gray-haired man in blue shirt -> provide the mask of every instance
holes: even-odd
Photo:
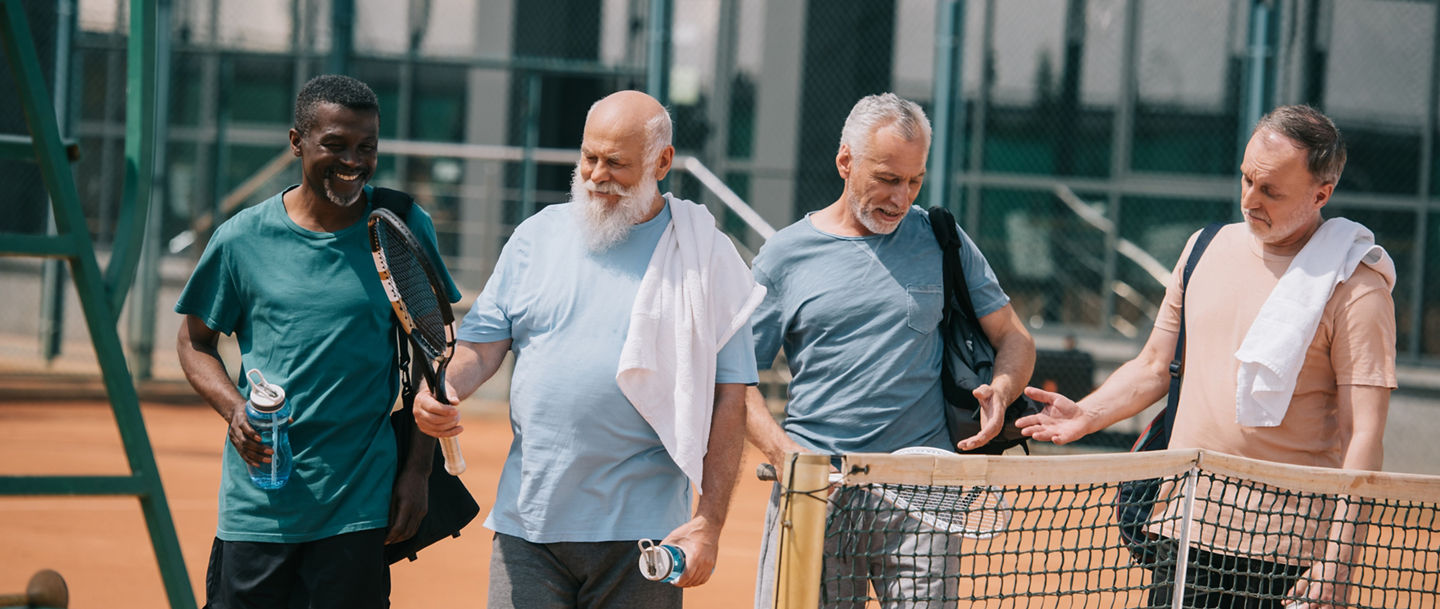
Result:
[[[917,104],[889,93],[861,98],[846,120],[835,164],[845,187],[837,201],[778,232],[763,247],[753,262],[754,278],[769,291],[752,319],[758,364],[767,368],[783,345],[792,377],[784,425],[776,424],[757,389],[747,390],[747,437],[775,464],[788,452],[889,452],[914,445],[965,451],[983,446],[1002,429],[1004,407],[1020,395],[1034,366],[1035,347],[981,252],[962,230],[961,256],[971,297],[983,330],[997,350],[993,382],[974,391],[982,410],[982,432],[953,444],[948,435],[940,386],[943,300],[941,251],[924,211],[913,205],[924,178],[931,135],[930,122]],[[954,598],[958,560],[945,535],[893,535],[870,555],[840,560],[827,556],[826,606],[865,606],[867,578],[884,606],[940,606],[939,598]],[[772,596],[776,501],[772,499],[756,597],[757,606],[768,606]],[[896,573],[898,568],[912,577],[880,579],[880,572]],[[915,533],[918,522],[889,523]]]

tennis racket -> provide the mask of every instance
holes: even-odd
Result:
[[[984,486],[974,486],[966,488],[907,485],[884,485],[870,491],[880,494],[883,499],[935,529],[976,539],[986,539],[1004,531],[1009,519],[1010,505],[999,488]],[[955,453],[942,449],[924,446],[903,448],[891,453],[897,455],[954,456]]]
[[[428,257],[413,234],[397,215],[386,209],[375,209],[368,218],[368,231],[373,260],[397,319],[415,347],[423,376],[437,400],[444,404],[449,402],[445,389],[445,371],[454,351],[453,313],[439,278]],[[447,472],[458,476],[466,467],[457,437],[439,438]]]
[[[888,484],[871,486],[870,492],[928,526],[939,531],[975,539],[987,539],[1004,531],[1009,519],[1011,507],[1000,488],[986,486],[958,487],[942,487]],[[930,447],[908,447],[892,452],[896,455],[954,456],[951,451]],[[763,462],[757,469],[757,477],[763,480],[776,480],[776,472],[772,465]],[[832,485],[840,482],[844,478],[842,473],[832,473],[829,478]]]

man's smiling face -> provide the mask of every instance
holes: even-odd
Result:
[[[337,206],[348,207],[359,201],[363,192],[363,187],[374,174],[378,160],[378,112],[367,110],[354,110],[335,103],[322,103],[317,106],[313,125],[303,134],[291,130],[291,147],[302,160],[302,179],[305,187]]]

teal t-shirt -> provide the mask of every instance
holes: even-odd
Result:
[[[671,215],[668,204],[655,218],[635,226],[626,239],[600,254],[588,251],[573,203],[549,206],[517,227],[505,246],[489,281],[462,323],[457,338],[475,343],[510,339],[515,358],[510,395],[510,415],[514,437],[502,471],[494,506],[484,525],[489,529],[537,543],[660,539],[690,519],[690,484],[654,431],[618,388],[615,378],[638,286]],[[749,325],[738,330],[716,356],[716,383],[751,384],[757,379]]]
[[[235,335],[241,352],[241,395],[248,395],[249,381],[242,372],[257,368],[269,382],[283,387],[295,414],[289,437],[294,455],[294,471],[285,487],[267,492],[250,482],[243,459],[225,439],[216,537],[226,541],[297,543],[387,526],[390,494],[396,473],[396,443],[388,418],[399,389],[394,359],[391,306],[379,281],[370,252],[365,218],[335,233],[313,232],[298,226],[286,213],[280,194],[235,215],[217,228],[182,293],[174,310],[198,318],[214,331]],[[414,205],[405,217],[412,231],[428,248],[454,302],[459,296],[434,248],[434,228],[428,214]]]
[[[886,235],[844,237],[819,231],[808,216],[774,234],[752,261],[756,282],[767,288],[767,294],[752,318],[757,363],[769,369],[783,345],[792,377],[783,429],[803,447],[825,453],[888,452],[913,445],[952,449],[944,421],[942,392],[939,383],[943,345],[938,326],[943,314],[942,254],[923,209],[912,207],[895,231]],[[983,255],[962,229],[960,254],[975,311],[982,318],[1009,303]]]

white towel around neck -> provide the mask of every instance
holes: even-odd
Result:
[[[668,453],[693,484],[697,492],[702,492],[703,468],[713,411],[717,352],[744,325],[763,298],[766,289],[758,285],[732,243],[716,229],[714,218],[706,207],[665,194],[673,217],[660,239],[638,288],[616,375],[618,387],[659,436]]]
[[[1236,423],[1252,427],[1275,427],[1283,420],[1294,392],[1296,381],[1324,310],[1336,286],[1349,278],[1360,263],[1369,265],[1382,275],[1392,290],[1395,278],[1394,263],[1382,247],[1376,244],[1373,233],[1362,225],[1344,218],[1333,218],[1324,222],[1292,261],[1261,308],[1235,355],[1239,362],[1237,374]]]

